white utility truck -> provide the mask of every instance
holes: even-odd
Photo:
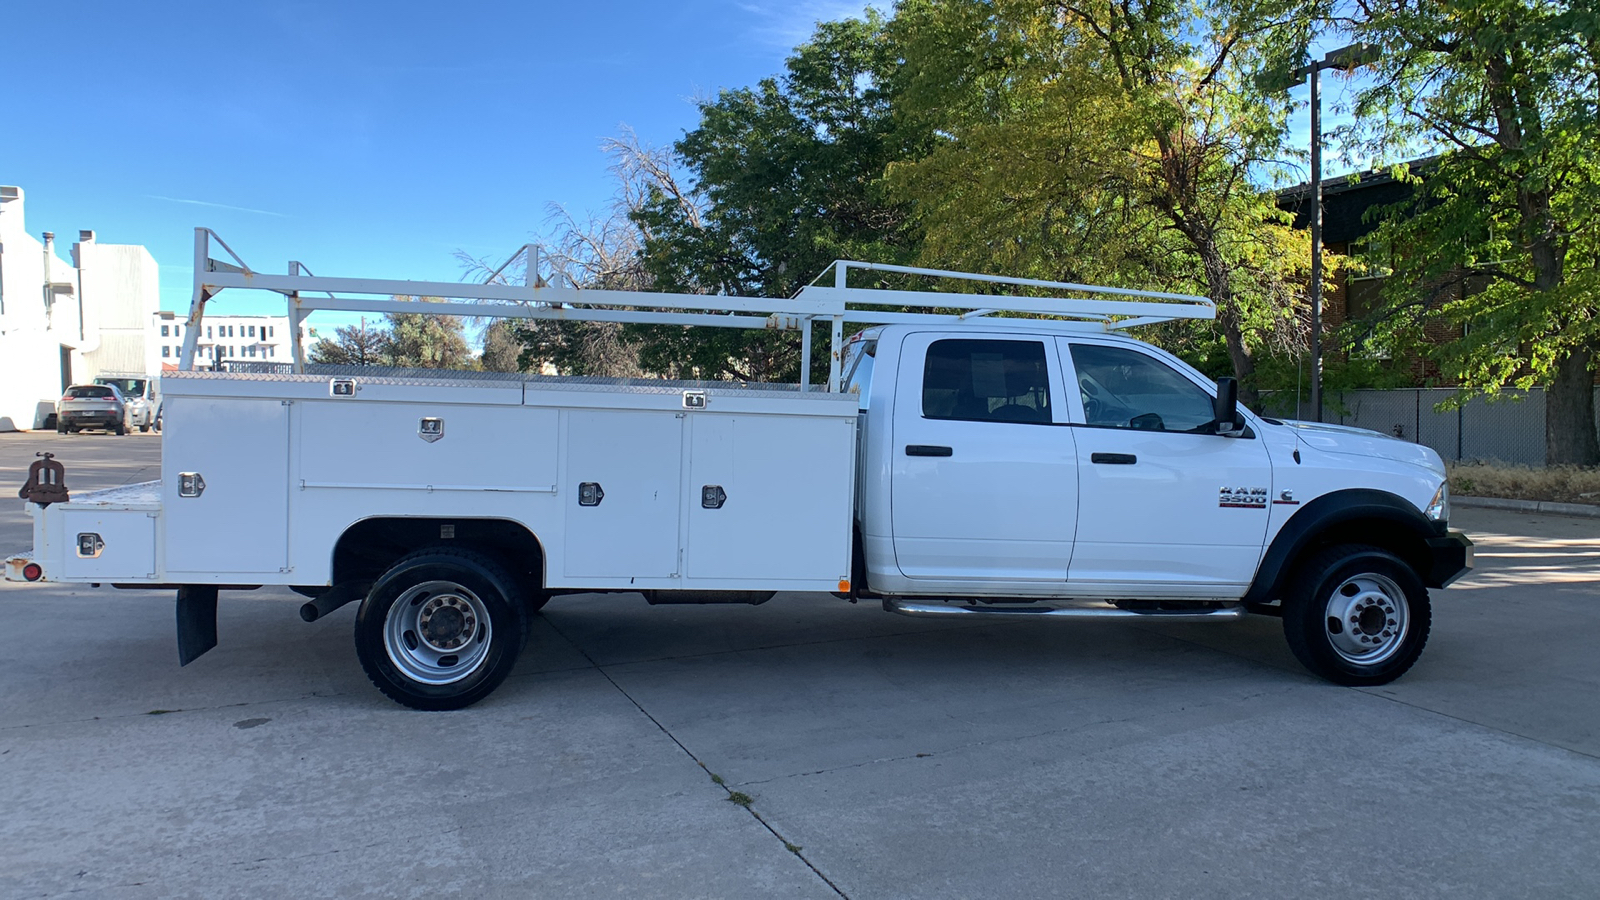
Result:
[[[1204,298],[846,262],[789,300],[598,291],[544,285],[464,284],[316,277],[294,262],[287,276],[252,271],[208,229],[196,229],[196,285],[180,372],[165,375],[166,423],[160,481],[68,497],[60,460],[39,460],[22,491],[34,520],[34,549],[6,560],[8,579],[176,589],[180,663],[215,647],[217,593],[280,584],[312,598],[300,610],[308,622],[356,600],[355,648],[372,682],[396,702],[422,709],[462,708],[486,696],[508,675],[525,640],[525,623],[552,595],[639,591],[651,603],[761,602],[780,590],[879,600],[891,612],[927,616],[1230,620],[1252,613],[1281,616],[1290,648],[1311,671],[1342,684],[1385,684],[1414,664],[1430,632],[1429,588],[1442,588],[1471,568],[1472,542],[1450,529],[1443,463],[1431,449],[1364,430],[1270,419],[1238,407],[1233,380],[1210,381],[1171,354],[1122,334],[1128,326],[1215,314]],[[454,297],[427,313],[798,330],[806,360],[799,386],[355,369],[308,373],[300,345],[287,374],[193,372],[194,343],[208,299],[229,287],[273,290],[287,297],[293,336],[311,309],[416,312],[393,295]],[[807,384],[813,322],[832,329],[828,384]],[[850,273],[902,279],[903,289],[851,287]],[[936,280],[987,293],[923,289]],[[846,322],[872,326],[844,340]],[[211,258],[214,240],[233,262]]]

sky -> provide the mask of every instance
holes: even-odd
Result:
[[[393,2],[78,2],[67,5],[17,0],[0,17],[7,37],[0,62],[0,183],[23,186],[30,232],[54,231],[70,244],[79,229],[94,229],[100,242],[144,244],[160,264],[161,308],[186,312],[190,300],[194,227],[211,227],[256,271],[285,272],[292,258],[319,274],[456,281],[464,276],[455,251],[501,260],[548,229],[552,203],[579,215],[604,210],[614,190],[600,142],[631,128],[645,145],[668,146],[697,124],[696,100],[779,73],[791,49],[809,36],[816,21],[861,14],[866,0],[718,0],[483,3]],[[208,310],[217,314],[282,313],[282,300],[262,292],[227,291]],[[317,313],[311,324],[337,324],[341,314]],[[1324,93],[1333,102],[1340,88],[1328,77]]]
[[[0,29],[8,33],[0,62],[0,183],[23,187],[29,232],[53,231],[68,244],[87,228],[102,242],[144,244],[160,264],[161,308],[187,311],[192,289],[193,228],[211,227],[255,270],[284,273],[293,258],[319,274],[457,281],[464,277],[455,250],[502,260],[547,229],[551,203],[580,214],[604,210],[613,190],[601,141],[630,127],[646,145],[668,146],[698,122],[695,100],[778,73],[790,49],[809,35],[816,21],[861,14],[865,0],[682,0],[678,2],[342,2],[77,2],[67,5],[19,0],[0,13]],[[207,310],[217,313],[282,313],[277,295],[228,290]]]

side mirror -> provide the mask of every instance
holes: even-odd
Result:
[[[1236,379],[1229,377],[1224,377],[1217,380],[1217,395],[1214,401],[1214,419],[1217,434],[1229,434],[1239,430],[1238,401],[1238,387]]]

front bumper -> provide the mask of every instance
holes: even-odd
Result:
[[[1427,567],[1424,578],[1426,585],[1431,588],[1444,588],[1471,571],[1474,561],[1474,544],[1462,531],[1450,531],[1444,535],[1427,539],[1428,552]]]

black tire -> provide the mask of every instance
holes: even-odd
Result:
[[[354,632],[357,654],[368,677],[381,692],[402,705],[421,710],[451,710],[465,708],[489,695],[510,673],[526,641],[522,618],[523,596],[514,578],[493,558],[470,550],[430,549],[410,554],[394,564],[374,585],[357,613]],[[435,617],[445,624],[425,639],[423,630]]]
[[[1341,545],[1319,552],[1299,567],[1283,604],[1283,627],[1291,651],[1310,672],[1345,686],[1370,686],[1390,683],[1410,669],[1423,651],[1431,626],[1431,608],[1426,588],[1414,571],[1394,554],[1372,546]]]
[[[56,426],[56,432],[63,435],[68,433],[68,427],[63,423],[58,423]]]
[[[116,435],[122,436],[127,434],[127,429],[125,423],[118,421],[112,430],[113,430]]]
[[[151,429],[151,425],[147,420],[147,422],[139,426],[140,433],[149,433]]]

